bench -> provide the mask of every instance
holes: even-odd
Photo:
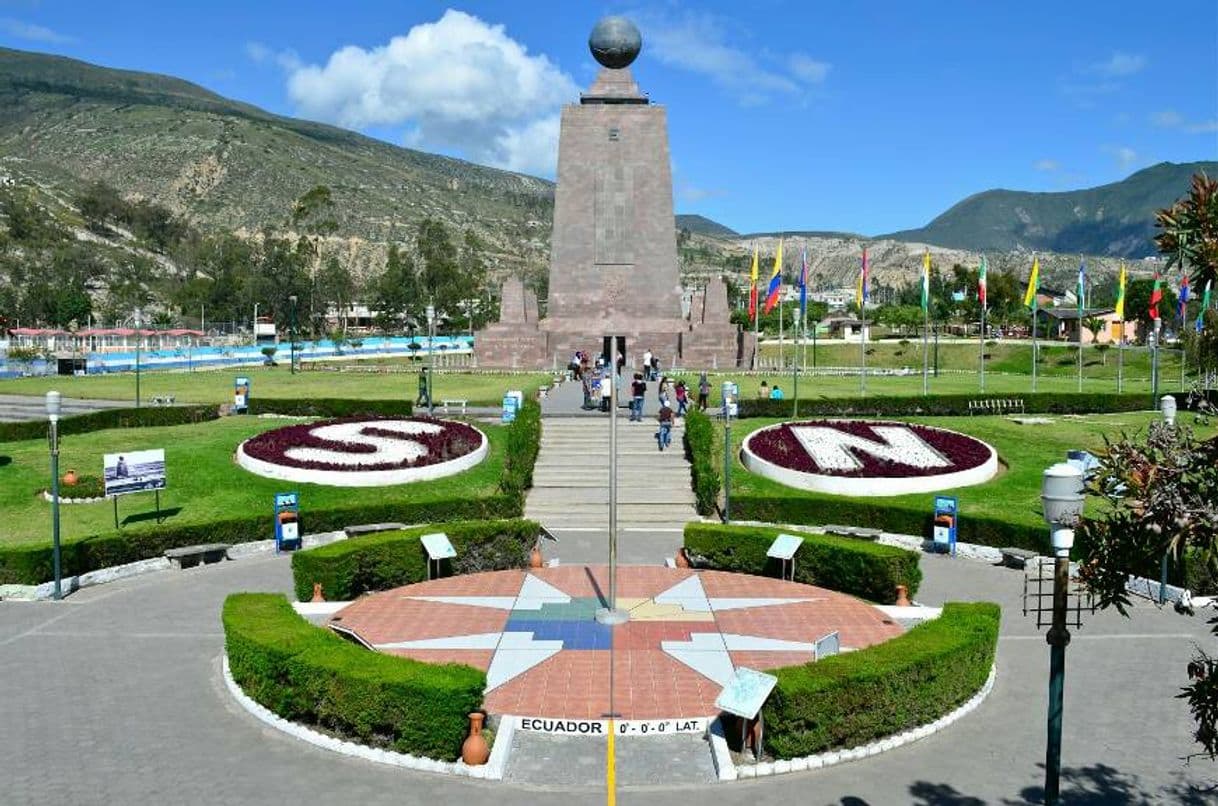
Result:
[[[349,537],[367,534],[401,530],[406,528],[406,524],[393,522],[386,522],[384,523],[377,523],[346,526],[344,529],[345,534]]]
[[[1006,399],[986,398],[984,399],[975,399],[968,402],[968,412],[971,417],[974,413],[985,414],[996,414],[1000,415],[1012,413],[1025,413],[1024,399]]]
[[[878,529],[832,524],[828,524],[821,527],[825,533],[871,540],[875,540],[882,535],[882,531]]]
[[[1003,565],[1014,568],[1021,569],[1025,568],[1030,561],[1039,556],[1037,552],[1029,550],[1012,547],[1000,548],[1003,559]]]
[[[440,407],[443,411],[446,414],[450,413],[450,409],[454,406],[459,405],[461,414],[465,414],[467,410],[468,400],[464,399],[443,399]]]
[[[189,568],[199,564],[204,564],[218,562],[226,559],[226,553],[231,546],[225,543],[214,543],[167,549],[163,555],[168,559],[173,567],[181,569]]]
[[[158,395],[151,398],[153,405],[160,406],[169,406],[174,405],[176,399],[174,395]]]

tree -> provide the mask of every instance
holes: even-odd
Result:
[[[403,255],[397,244],[391,243],[388,250],[384,272],[373,283],[373,306],[376,312],[375,321],[378,328],[383,332],[388,333],[400,327],[412,301],[418,298],[417,278],[415,272],[413,259],[408,255]]]
[[[355,283],[349,268],[336,257],[332,256],[326,260],[318,277],[318,282],[321,300],[326,307],[333,305],[337,311],[341,329],[345,335],[347,324],[347,310],[351,302],[355,289]]]
[[[105,235],[111,234],[109,224],[118,220],[126,209],[126,205],[116,189],[104,182],[99,180],[88,185],[75,196],[74,203],[84,219],[87,227],[98,234]]]
[[[1169,207],[1155,211],[1155,226],[1162,231],[1154,237],[1159,252],[1167,257],[1167,269],[1179,265],[1182,261],[1194,270],[1191,278],[1195,288],[1203,288],[1206,283],[1214,280],[1218,271],[1218,180],[1211,179],[1202,171],[1193,176],[1189,194]]]
[[[1149,335],[1153,330],[1153,320],[1150,315],[1150,299],[1154,283],[1148,279],[1131,280],[1127,287],[1125,310],[1125,315],[1128,320],[1138,321],[1138,343],[1146,343]],[[1164,321],[1165,325],[1173,320],[1177,301],[1176,294],[1165,282],[1161,284],[1162,298],[1158,307],[1159,317]]]
[[[1102,458],[1100,468],[1089,485],[1089,492],[1106,500],[1101,515],[1083,520],[1079,529],[1080,576],[1096,596],[1100,607],[1113,607],[1126,616],[1130,602],[1126,586],[1128,573],[1154,574],[1162,557],[1171,556],[1179,562],[1204,564],[1214,573],[1218,566],[1218,440],[1199,441],[1185,424],[1152,423],[1144,438],[1126,436],[1109,445]],[[1218,757],[1218,658],[1199,648],[1185,670],[1191,683],[1180,696],[1188,701],[1196,723],[1194,738],[1211,758]],[[1218,637],[1218,617],[1208,622]]]
[[[1093,338],[1093,342],[1098,343],[1100,334],[1106,327],[1106,321],[1099,317],[1092,316],[1084,319],[1081,324],[1090,332]]]

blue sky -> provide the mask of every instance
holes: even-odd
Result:
[[[1156,162],[1218,159],[1218,2],[1185,0],[1162,6],[1130,0],[998,3],[959,2],[638,2],[335,2],[211,0],[204,2],[0,0],[0,45],[54,52],[110,66],[172,74],[275,112],[345,125],[389,141],[552,177],[559,108],[590,83],[596,70],[585,43],[591,26],[604,13],[626,13],[642,30],[645,50],[632,68],[640,87],[668,109],[677,211],[704,214],[739,231],[821,229],[874,234],[921,225],[969,194],[995,187],[1049,192],[1108,183]]]

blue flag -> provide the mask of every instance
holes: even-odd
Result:
[[[807,288],[808,270],[806,248],[806,244],[801,251],[801,271],[799,280],[800,302],[800,318],[802,322],[806,315]]]

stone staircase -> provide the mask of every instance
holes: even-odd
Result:
[[[684,457],[681,426],[674,427],[672,446],[660,452],[654,435],[658,427],[653,418],[637,424],[627,421],[628,413],[623,409],[618,421],[618,518],[620,551],[627,555],[630,545],[642,550],[641,542],[648,543],[648,558],[655,563],[672,554],[681,542],[680,532],[687,521],[699,519],[695,511],[689,464]],[[534,485],[526,500],[525,517],[539,521],[552,531],[608,532],[609,420],[604,414],[597,417],[544,418],[540,452],[534,473]],[[558,547],[563,561],[605,561],[598,542],[591,557],[571,556],[571,547]]]

